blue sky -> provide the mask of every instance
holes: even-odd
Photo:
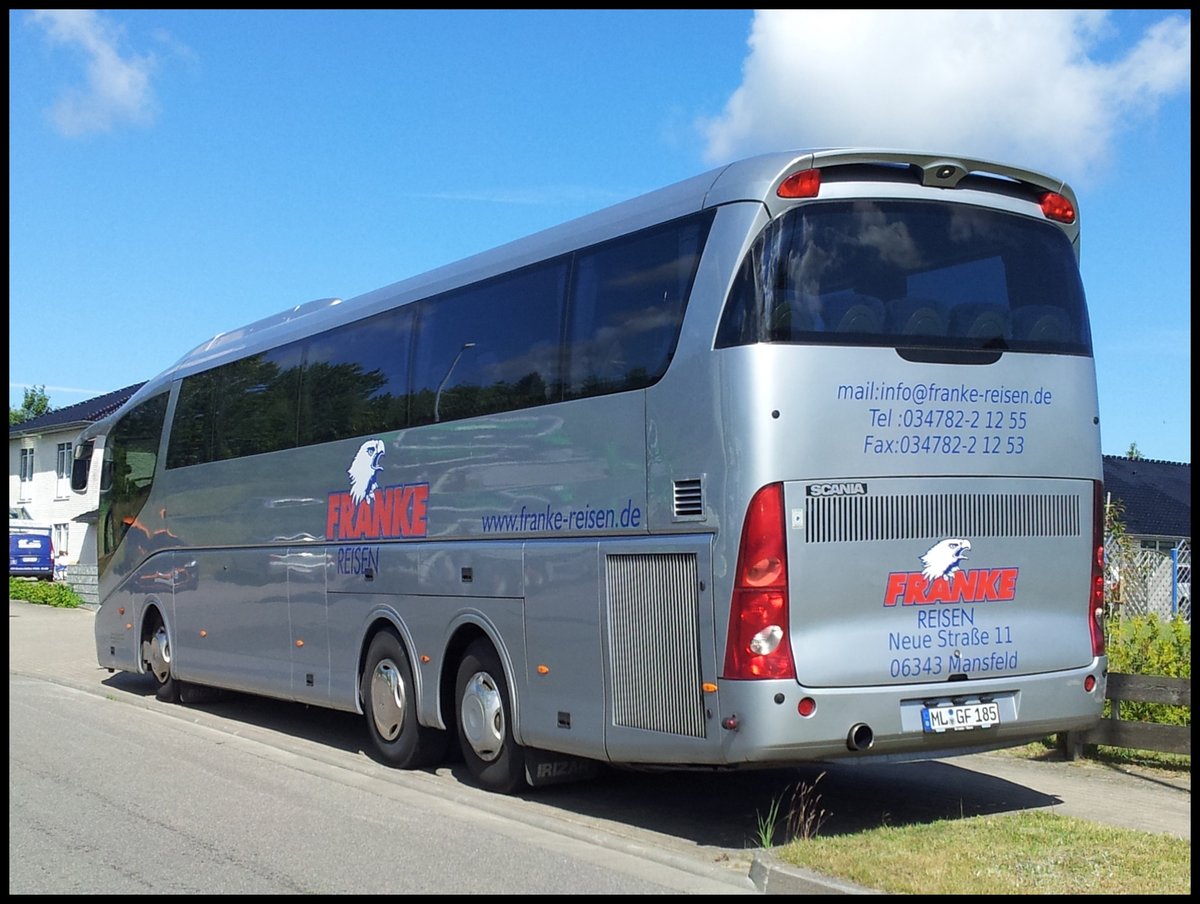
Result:
[[[994,158],[1055,174],[1075,186],[1081,207],[1083,276],[1092,310],[1104,453],[1123,455],[1133,442],[1146,458],[1190,462],[1190,10],[662,11],[400,11],[10,10],[10,406],[20,406],[26,386],[43,386],[56,408],[149,379],[208,337],[315,298],[357,295],[756,152],[844,144],[913,148]]]

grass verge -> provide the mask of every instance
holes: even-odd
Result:
[[[759,831],[760,845],[768,847],[778,821],[790,842],[770,849],[779,860],[883,892],[897,894],[1191,894],[1191,840],[1109,826],[1044,811],[1025,811],[895,827],[885,826],[852,834],[827,838],[796,831],[797,826],[812,825],[819,797],[792,797],[791,807],[777,807],[766,818],[770,824]],[[1081,762],[1168,776],[1190,771],[1190,756],[1099,746]],[[1052,736],[1027,745],[993,752],[1009,756],[1048,762],[1065,761]]]
[[[885,827],[840,837],[802,839],[771,849],[778,859],[887,893],[902,894],[1191,894],[1191,840],[1101,825],[1080,819],[1039,811],[974,817],[901,827]]]

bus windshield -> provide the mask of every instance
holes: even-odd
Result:
[[[167,393],[160,393],[121,417],[110,433],[104,449],[104,459],[100,481],[99,504],[98,564],[101,575],[107,570],[115,552],[122,544],[150,495],[153,484],[168,397]],[[131,543],[132,551],[143,554],[145,543]]]
[[[718,333],[717,347],[769,342],[1054,353],[1091,356],[1091,339],[1075,252],[1059,227],[1027,217],[969,205],[897,200],[828,201],[801,205],[769,224],[756,240],[737,274]]]

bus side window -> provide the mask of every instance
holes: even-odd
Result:
[[[412,425],[420,425],[531,407],[557,400],[559,347],[568,262],[565,256],[419,302],[412,393]]]
[[[403,306],[306,339],[299,391],[298,420],[298,445],[303,446],[399,429],[409,426],[408,366],[412,333],[413,311]]]
[[[244,358],[220,368],[221,382],[218,395],[212,398],[214,429],[213,455],[217,461],[293,448],[297,445],[297,400],[299,392],[301,347],[297,342]]]
[[[710,215],[672,223],[581,252],[577,256],[568,309],[565,397],[574,398],[646,387],[657,381],[665,372],[675,348],[687,300],[711,219]]]

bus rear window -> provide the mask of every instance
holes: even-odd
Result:
[[[1032,352],[1091,356],[1091,338],[1077,260],[1069,240],[1055,225],[1023,216],[969,205],[899,200],[812,202],[792,209],[768,225],[754,243],[738,271],[718,329],[717,348],[764,342]]]

